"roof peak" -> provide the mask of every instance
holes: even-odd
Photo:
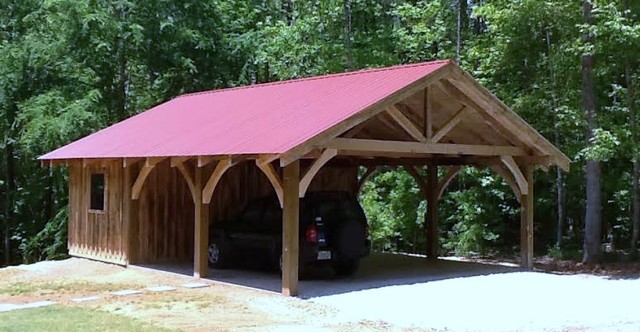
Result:
[[[397,65],[386,67],[366,68],[353,71],[345,72],[332,73],[320,75],[277,81],[261,83],[224,88],[202,91],[183,94],[176,97],[177,98],[187,97],[199,95],[239,90],[256,88],[268,86],[272,86],[309,81],[331,78],[349,76],[359,74],[394,70],[408,68],[424,66],[446,64],[453,62],[449,58],[444,60],[437,60],[415,63]]]

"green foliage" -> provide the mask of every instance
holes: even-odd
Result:
[[[25,262],[30,263],[45,260],[53,260],[67,258],[67,250],[68,208],[64,207],[59,211],[51,221],[46,224],[42,230],[32,237],[23,242],[20,248]]]
[[[594,24],[583,25],[582,1],[486,0],[376,1],[372,0],[278,1],[213,0],[209,1],[4,0],[0,5],[0,226],[2,236],[8,228],[12,261],[43,259],[64,253],[64,211],[67,201],[65,170],[42,170],[36,159],[39,155],[185,92],[264,82],[363,68],[460,56],[460,64],[574,160],[572,171],[563,177],[566,211],[565,248],[581,247],[585,202],[584,159],[602,161],[604,240],[621,249],[629,240],[632,228],[631,161],[638,158],[638,125],[631,115],[640,107],[636,91],[640,74],[640,2],[625,0],[594,0]],[[518,245],[519,212],[512,191],[494,173],[467,169],[454,181],[440,203],[442,245],[453,253],[484,253],[499,250],[513,251]],[[424,215],[427,207],[413,178],[401,169],[387,169],[372,177],[363,188],[361,200],[370,221],[374,249],[425,252]],[[536,248],[548,248],[554,243],[557,199],[555,171],[536,174]],[[580,58],[586,51],[595,53],[595,79],[599,128],[588,142],[580,90],[581,85]],[[587,44],[581,38],[586,30],[595,37]]]
[[[381,251],[394,251],[417,252],[424,249],[424,218],[425,206],[420,192],[414,179],[404,171],[385,170],[379,172],[370,178],[364,186],[360,201],[367,216],[370,226],[370,230],[373,249]]]

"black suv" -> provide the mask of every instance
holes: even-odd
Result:
[[[359,203],[346,192],[311,192],[300,200],[299,275],[303,277],[308,266],[315,264],[330,264],[337,275],[352,275],[358,268],[360,258],[368,255],[370,251],[367,220]],[[209,263],[212,267],[221,268],[233,265],[270,267],[276,269],[281,269],[282,259],[282,210],[278,203],[277,197],[273,195],[251,201],[239,215],[220,223],[213,222],[210,232],[209,249]]]

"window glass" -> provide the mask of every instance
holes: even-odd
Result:
[[[90,204],[90,209],[98,211],[105,211],[105,192],[106,186],[104,173],[95,173],[91,175],[91,181]]]

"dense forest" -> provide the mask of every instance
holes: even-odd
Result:
[[[156,0],[3,0],[0,4],[0,202],[1,265],[61,257],[66,251],[67,179],[66,168],[42,168],[37,156],[183,93],[375,67],[451,58],[496,94],[573,160],[571,173],[536,171],[535,230],[536,252],[595,263],[610,253],[635,253],[640,229],[640,174],[637,89],[640,72],[640,2],[631,0],[372,0]],[[449,254],[514,254],[519,249],[519,205],[509,187],[492,172],[467,168],[452,184],[441,204],[441,245]],[[376,250],[425,252],[424,203],[414,179],[400,167],[378,170],[366,184],[360,198],[369,218],[374,246]]]

